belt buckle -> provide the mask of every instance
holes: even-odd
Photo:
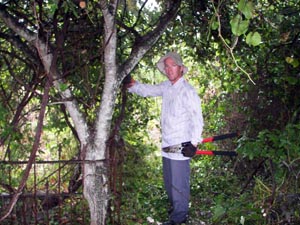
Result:
[[[181,153],[182,147],[182,145],[180,144],[178,145],[171,146],[164,148],[163,147],[163,151],[167,153]]]

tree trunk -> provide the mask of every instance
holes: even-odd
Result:
[[[104,29],[105,31],[104,46],[105,83],[100,108],[95,126],[95,135],[92,140],[93,145],[89,144],[87,151],[86,159],[91,160],[95,160],[95,162],[86,164],[84,170],[84,194],[89,204],[91,219],[91,225],[105,225],[106,219],[107,209],[109,198],[109,192],[108,169],[109,165],[105,163],[108,158],[106,152],[106,143],[108,139],[110,131],[112,117],[114,109],[117,92],[119,85],[117,79],[117,67],[116,60],[117,38],[116,33],[117,31],[115,21],[115,14],[117,7],[117,1],[108,7],[106,1],[101,1],[100,3],[105,22]]]
[[[88,202],[90,211],[91,225],[103,225],[105,224],[109,193],[108,192],[108,180],[107,167],[105,164],[105,160],[95,160],[85,164],[84,167],[84,196]],[[95,153],[100,151],[100,149],[95,149],[91,143],[87,148],[87,151],[92,153],[93,152]],[[87,154],[86,159],[90,158],[92,154]]]

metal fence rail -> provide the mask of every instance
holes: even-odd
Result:
[[[78,160],[52,160],[46,161],[36,161],[32,169],[25,188],[11,214],[1,224],[6,225],[11,224],[15,225],[19,224],[22,225],[43,224],[47,225],[62,224],[89,224],[89,211],[88,206],[83,196],[81,174],[80,172],[82,163],[89,163]],[[28,161],[0,161],[1,176],[0,179],[0,211],[3,212],[9,204],[12,197],[14,189],[18,186],[19,178]]]

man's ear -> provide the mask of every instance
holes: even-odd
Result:
[[[181,66],[180,70],[182,75],[183,75],[184,70],[184,66]]]

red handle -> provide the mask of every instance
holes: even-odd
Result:
[[[208,155],[212,156],[216,155],[231,156],[236,156],[238,155],[237,152],[231,151],[219,151],[203,150],[199,150],[199,148],[196,152],[196,155]]]
[[[222,135],[214,136],[206,138],[203,139],[202,142],[203,143],[211,142],[225,139],[230,138],[237,137],[238,135],[238,133],[237,132],[233,132],[233,133],[224,134]]]

